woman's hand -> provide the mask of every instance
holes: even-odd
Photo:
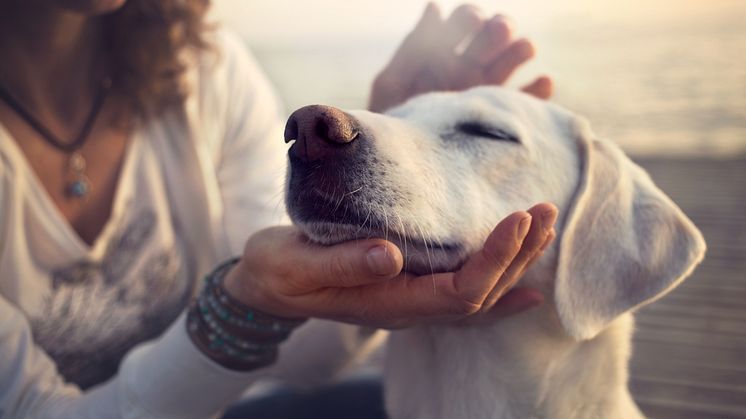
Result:
[[[403,261],[401,253],[393,243],[378,239],[348,242],[332,246],[312,245],[295,227],[276,227],[261,231],[248,240],[242,260],[227,276],[224,284],[229,293],[249,306],[276,316],[293,318],[316,317],[381,328],[400,328],[422,323],[460,319],[487,312],[499,316],[511,315],[536,305],[543,300],[537,290],[522,288],[508,292],[554,237],[553,225],[557,216],[557,209],[550,204],[539,204],[528,211],[513,213],[500,222],[487,239],[484,247],[470,258],[458,272],[419,276],[401,272]]]
[[[518,67],[533,57],[535,52],[532,42],[525,39],[513,39],[511,24],[504,16],[497,15],[489,19],[482,18],[475,6],[463,5],[458,8],[444,21],[435,3],[429,3],[415,28],[405,39],[389,63],[374,81],[370,97],[369,110],[380,112],[399,104],[416,95],[432,91],[447,90],[463,90],[474,86],[487,84],[502,85]],[[521,90],[544,100],[552,95],[552,81],[547,77],[539,77]]]

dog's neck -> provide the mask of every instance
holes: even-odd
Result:
[[[551,247],[540,261],[527,272],[520,284],[540,289],[547,299],[540,307],[485,325],[464,327],[446,326],[431,326],[396,332],[391,337],[387,362],[387,405],[393,419],[406,418],[410,419],[483,418],[522,418],[531,417],[554,418],[643,418],[627,391],[627,364],[630,353],[630,340],[633,321],[631,315],[623,315],[596,337],[587,341],[576,341],[565,333],[557,314],[552,297],[557,253]],[[411,395],[413,389],[419,389],[410,401],[403,400],[401,393]]]

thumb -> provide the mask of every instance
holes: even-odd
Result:
[[[322,246],[311,244],[305,245],[312,247],[311,251],[299,249],[298,256],[306,261],[301,262],[308,270],[308,278],[314,288],[343,287],[354,287],[379,282],[393,277],[399,274],[403,265],[403,258],[400,250],[393,243],[379,239],[346,242],[330,246]]]

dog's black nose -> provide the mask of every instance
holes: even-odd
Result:
[[[285,142],[296,141],[290,149],[291,154],[304,161],[316,161],[331,157],[344,149],[360,135],[355,119],[341,110],[333,107],[320,105],[312,105],[298,109],[289,117],[284,132]]]

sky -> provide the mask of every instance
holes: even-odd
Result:
[[[372,1],[352,0],[215,0],[214,12],[218,20],[225,22],[254,44],[301,42],[320,42],[346,40],[369,40],[382,37],[399,38],[416,22],[427,1],[423,0],[376,0]],[[619,23],[624,24],[655,24],[674,21],[697,23],[717,15],[729,14],[746,20],[746,2],[741,0],[507,0],[472,0],[486,15],[502,12],[519,22],[519,29],[530,32],[535,32],[556,25],[575,24],[579,22],[597,24]],[[463,2],[457,0],[441,0],[437,2],[445,14]]]

